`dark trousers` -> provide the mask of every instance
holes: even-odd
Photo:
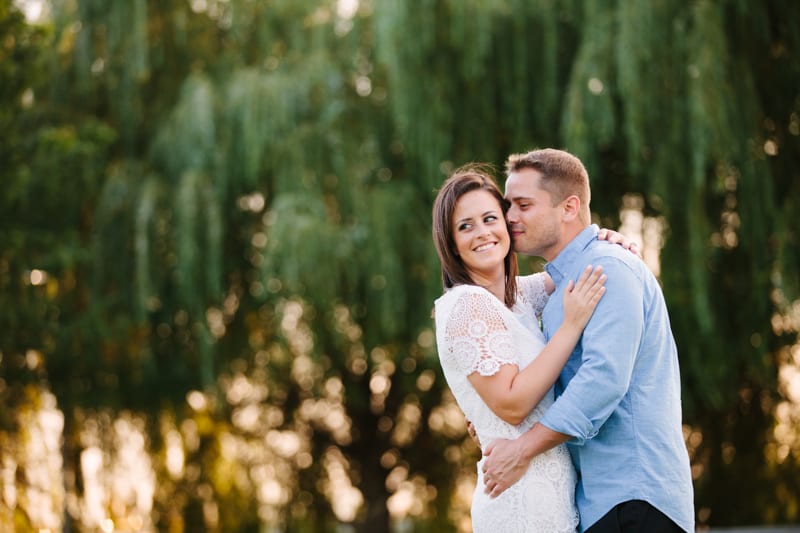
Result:
[[[647,502],[642,500],[630,500],[617,505],[593,525],[587,529],[585,533],[684,533],[682,529],[663,513]]]

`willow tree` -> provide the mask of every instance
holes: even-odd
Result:
[[[593,212],[603,225],[617,226],[620,212],[633,209],[662,229],[650,244],[660,249],[660,270],[682,361],[688,445],[693,458],[699,523],[721,525],[798,520],[798,488],[797,399],[778,379],[780,368],[797,366],[798,243],[796,226],[800,145],[798,80],[800,36],[795,3],[773,2],[758,6],[739,2],[631,1],[598,4],[563,2],[431,2],[377,8],[378,40],[392,85],[400,90],[392,99],[399,133],[430,177],[443,157],[461,162],[479,156],[501,162],[506,153],[547,145],[567,148],[584,158],[593,184]],[[734,488],[752,486],[758,502]],[[416,79],[432,80],[415,91]],[[438,160],[430,147],[442,147]],[[419,102],[437,102],[433,110]]]
[[[157,527],[239,530],[265,524],[281,528],[331,528],[336,521],[352,522],[369,532],[388,528],[387,498],[400,487],[427,503],[417,511],[437,529],[446,522],[451,482],[439,486],[437,504],[427,505],[432,480],[447,480],[458,470],[458,458],[442,464],[445,445],[463,442],[463,426],[449,436],[433,431],[426,422],[443,394],[431,353],[430,299],[436,284],[428,241],[428,206],[416,201],[429,178],[398,173],[404,157],[386,107],[388,89],[372,57],[369,11],[349,12],[335,2],[143,2],[111,3],[91,0],[51,4],[52,36],[48,81],[34,88],[44,129],[62,130],[73,145],[88,136],[101,160],[56,159],[44,148],[27,165],[68,212],[83,212],[80,224],[65,222],[69,231],[81,229],[63,263],[40,263],[55,290],[47,300],[55,312],[51,324],[34,321],[32,331],[55,330],[41,350],[46,378],[66,416],[64,457],[67,491],[81,497],[81,421],[105,410],[145,412],[154,456],[166,453],[169,419],[184,432],[188,465],[200,474],[176,475],[162,459],[155,462],[165,494],[155,503]],[[356,499],[348,506],[338,502],[347,486]],[[81,125],[96,125],[104,135],[95,140]],[[245,379],[253,396],[242,399],[238,385]],[[241,414],[254,412],[260,424],[243,423]],[[231,458],[223,441],[241,444]],[[112,429],[108,415],[93,423]],[[22,339],[11,350],[31,349]],[[70,178],[87,181],[80,189]]]
[[[373,2],[286,0],[129,1],[52,1],[47,79],[25,78],[10,100],[28,87],[28,145],[13,189],[2,191],[20,236],[0,258],[4,301],[32,299],[1,322],[18,333],[2,337],[4,376],[11,363],[52,390],[64,414],[66,491],[81,497],[81,423],[100,411],[144,413],[159,484],[151,523],[165,529],[238,531],[259,528],[326,531],[343,522],[365,531],[388,531],[391,517],[410,516],[416,531],[465,527],[465,508],[457,492],[477,456],[438,371],[429,310],[441,289],[430,236],[430,204],[448,169],[470,160],[501,163],[509,152],[540,146],[565,146],[585,159],[593,182],[593,211],[603,225],[616,226],[621,209],[637,209],[663,227],[660,270],[680,349],[685,387],[687,435],[695,467],[699,523],[716,525],[797,520],[798,442],[772,431],[787,394],[776,389],[779,366],[789,364],[800,326],[796,319],[798,172],[798,7],[790,2],[625,1],[600,4],[549,0]],[[185,469],[165,460],[176,439],[183,443]]]

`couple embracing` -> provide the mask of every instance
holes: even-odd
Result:
[[[478,165],[458,168],[441,187],[433,207],[433,236],[441,264],[445,293],[435,301],[437,349],[446,380],[483,449],[472,505],[472,524],[475,532],[689,532],[694,530],[693,493],[688,456],[682,433],[680,383],[677,353],[664,300],[658,281],[621,235],[591,225],[589,178],[581,160],[562,150],[544,149],[508,157],[505,198],[488,171]],[[519,277],[515,252],[545,258],[545,272]]]

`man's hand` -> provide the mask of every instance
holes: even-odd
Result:
[[[497,439],[488,445],[484,453],[484,461],[482,467],[484,477],[485,491],[491,498],[495,498],[521,478],[528,468],[530,461],[525,459],[522,450],[520,439],[515,440]]]

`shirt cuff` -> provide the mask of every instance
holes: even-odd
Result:
[[[557,401],[546,412],[540,421],[540,423],[551,430],[571,436],[570,444],[582,445],[588,440],[597,435],[598,431],[587,417],[578,409],[569,409]]]

